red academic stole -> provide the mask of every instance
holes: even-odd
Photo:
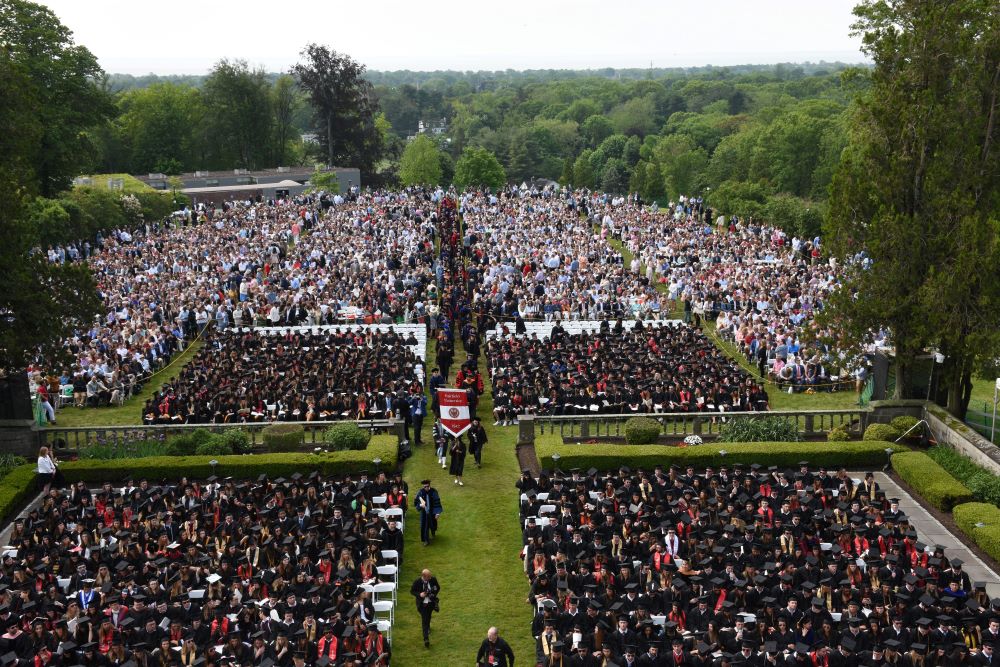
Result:
[[[336,660],[337,654],[337,648],[338,642],[336,637],[331,637],[328,643],[325,635],[318,640],[318,655],[327,657],[327,658],[332,661]]]

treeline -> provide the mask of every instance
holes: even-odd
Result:
[[[540,179],[620,193],[637,192],[646,200],[665,202],[680,195],[700,195],[721,212],[765,219],[796,233],[813,235],[819,232],[829,185],[847,139],[845,126],[849,100],[866,78],[854,70],[790,76],[787,69],[775,67],[738,76],[719,69],[694,77],[625,81],[595,78],[520,84],[480,93],[467,92],[467,82],[460,81],[442,90],[405,85],[389,90],[377,86],[384,111],[393,128],[411,133],[417,121],[445,118],[446,130],[434,139],[445,155],[442,172],[469,147],[485,148],[498,158],[511,182]],[[409,169],[403,182],[422,176]]]
[[[309,123],[309,109],[303,93],[289,74],[273,77],[241,60],[223,60],[216,65],[208,76],[196,82],[194,77],[171,77],[114,94],[115,118],[93,130],[97,152],[94,171],[106,173],[123,172],[137,174],[153,172],[175,174],[187,171],[241,168],[252,169],[302,163],[306,156],[300,136]],[[116,85],[113,76],[108,84],[113,91]]]

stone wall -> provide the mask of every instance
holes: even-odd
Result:
[[[22,456],[32,462],[37,456],[37,447],[38,439],[33,420],[0,420],[0,452],[4,452]]]
[[[925,403],[923,410],[922,418],[926,420],[930,428],[933,438],[936,442],[953,448],[996,474],[1000,474],[1000,448],[981,436],[972,429],[952,416],[944,409],[932,403]]]

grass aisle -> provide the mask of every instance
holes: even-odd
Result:
[[[405,531],[406,547],[393,635],[393,664],[411,666],[471,665],[488,627],[495,625],[514,650],[518,664],[533,664],[534,642],[530,635],[530,610],[524,602],[527,590],[519,556],[521,541],[517,515],[517,491],[514,485],[519,473],[515,448],[517,427],[493,427],[489,381],[477,411],[486,428],[489,441],[484,449],[482,469],[477,469],[471,455],[466,458],[464,487],[458,487],[436,461],[431,436],[431,420],[426,420],[422,445],[405,464],[404,473],[413,499],[423,478],[430,478],[441,495],[444,509],[436,540],[427,548],[419,540],[419,517],[413,508],[407,512]],[[419,617],[408,589],[423,567],[431,569],[442,585],[441,612],[433,617],[430,649],[423,648]],[[433,341],[428,341],[428,369],[434,366]]]

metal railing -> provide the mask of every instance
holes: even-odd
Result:
[[[536,434],[558,434],[564,438],[615,437],[624,437],[626,420],[640,415],[661,423],[662,435],[683,437],[689,435],[698,435],[704,437],[718,437],[722,427],[727,421],[737,418],[777,417],[793,423],[797,431],[807,437],[824,434],[837,427],[843,427],[849,433],[859,435],[865,431],[870,415],[870,410],[866,408],[856,409],[800,411],[735,412],[720,413],[716,412],[646,413],[600,415],[538,416],[533,418]]]
[[[38,428],[37,433],[39,444],[54,448],[58,452],[73,453],[88,445],[98,444],[129,448],[143,441],[160,440],[201,429],[218,433],[234,427],[248,433],[253,448],[262,445],[262,432],[264,428],[275,423],[290,423],[301,424],[304,428],[304,446],[310,448],[322,443],[324,430],[336,424],[353,423],[359,427],[377,433],[393,432],[397,427],[397,421],[390,419],[372,419],[353,421],[269,422],[214,424],[178,424],[110,426],[60,427]]]

